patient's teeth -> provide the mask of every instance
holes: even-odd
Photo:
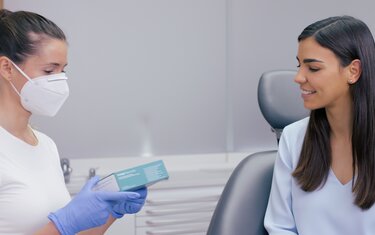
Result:
[[[312,94],[316,92],[317,91],[302,90],[304,89],[301,90],[303,94]]]

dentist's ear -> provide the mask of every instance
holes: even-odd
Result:
[[[357,82],[360,77],[362,70],[361,65],[361,61],[359,59],[355,59],[348,65],[349,71],[349,75],[348,82],[349,84],[353,84]]]
[[[12,79],[12,74],[13,66],[11,62],[8,58],[4,56],[0,56],[0,76],[1,78],[6,80],[9,81]]]

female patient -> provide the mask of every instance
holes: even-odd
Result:
[[[71,201],[65,185],[58,154],[55,144],[49,137],[31,128],[29,122],[31,114],[54,116],[68,96],[69,90],[64,69],[67,64],[67,44],[64,33],[53,22],[35,13],[21,11],[12,13],[6,10],[0,10],[0,234],[15,235],[27,234],[52,235],[56,234],[73,235],[83,230],[82,234],[103,234],[115,219],[121,217],[126,214],[138,212],[143,205],[146,195],[146,189],[142,189],[135,192],[93,192],[91,189],[99,179],[95,177],[87,183],[81,191]]]
[[[305,28],[298,38],[299,44],[297,58],[299,70],[295,78],[300,87],[305,107],[311,110],[310,117],[289,125],[284,130],[280,141],[278,156],[275,163],[272,187],[264,223],[269,235],[325,235],[371,235],[375,234],[375,70],[375,47],[373,37],[368,27],[360,20],[347,16],[328,18],[314,23]]]

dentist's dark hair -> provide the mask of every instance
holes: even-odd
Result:
[[[27,57],[36,53],[40,45],[44,40],[52,38],[66,41],[66,38],[63,32],[55,23],[38,14],[25,11],[20,11],[12,12],[3,8],[0,12],[0,56],[6,56],[16,63],[22,63]]]
[[[353,165],[352,169],[354,178],[352,182],[352,191],[355,196],[354,203],[359,207],[363,209],[368,209],[372,207],[375,201],[375,79],[375,45],[373,37],[367,25],[360,20],[349,16],[337,16],[318,21],[305,28],[298,38],[299,43],[307,38],[312,38],[323,47],[332,51],[336,56],[343,67],[349,65],[352,61],[356,59],[360,60],[362,69],[360,77],[356,83],[350,85],[350,92],[353,104],[352,148],[353,158]],[[328,176],[332,161],[332,151],[330,145],[330,126],[328,122],[325,109],[321,108],[316,110],[311,111],[310,118],[303,144],[298,164],[293,174],[300,186],[305,191],[314,191],[325,184]]]

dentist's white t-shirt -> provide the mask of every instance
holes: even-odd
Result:
[[[58,153],[55,143],[47,136],[40,132],[33,130],[38,140],[37,146],[33,146],[26,143],[12,135],[0,126],[0,234],[15,235],[20,235],[31,234],[41,228],[48,223],[48,214],[66,205],[71,199],[65,184]]]

